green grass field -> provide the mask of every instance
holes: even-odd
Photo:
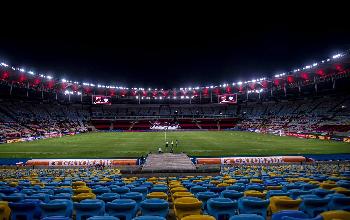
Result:
[[[179,139],[179,145],[174,152],[185,152],[189,155],[194,156],[223,156],[246,155],[279,155],[302,154],[321,154],[350,153],[350,143],[341,142],[307,139],[301,139],[293,137],[284,137],[246,132],[228,131],[195,131],[193,132],[167,132],[167,137],[168,141]],[[138,157],[149,152],[156,152],[160,145],[164,151],[165,136],[164,132],[135,132],[101,133],[92,133],[41,140],[30,142],[7,144],[0,145],[0,158],[105,158],[128,157]]]

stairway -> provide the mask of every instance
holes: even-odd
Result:
[[[195,171],[196,169],[195,165],[193,164],[191,160],[186,154],[182,153],[178,154],[166,153],[162,153],[158,154],[149,154],[146,159],[146,161],[142,168],[142,171],[151,172],[149,171],[160,172],[172,172],[191,171]]]

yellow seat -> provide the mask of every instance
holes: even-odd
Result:
[[[92,193],[83,193],[76,195],[72,196],[72,200],[75,202],[79,202],[85,199],[95,199],[96,197],[96,195]]]
[[[3,220],[9,220],[10,218],[10,213],[11,211],[8,205],[8,202],[6,201],[0,201],[0,219]]]
[[[185,197],[181,198],[178,198],[174,203],[174,213],[175,215],[177,220],[181,220],[183,217],[191,215],[200,215],[201,213],[202,202],[195,198],[189,197]]]
[[[250,182],[253,183],[263,183],[263,180],[259,179],[251,179]]]
[[[216,186],[218,187],[226,187],[231,185],[226,183],[225,183],[221,183]]]
[[[195,197],[192,193],[188,192],[177,192],[172,195],[172,200],[174,201],[179,198],[186,197]]]
[[[91,193],[92,192],[91,188],[85,187],[78,187],[80,188],[73,189],[74,195],[77,195],[83,193]]]
[[[172,188],[170,191],[172,195],[173,194],[177,192],[188,192],[188,189],[183,187],[174,187],[176,188]]]
[[[211,180],[210,183],[216,185],[220,184],[222,182],[218,180]]]
[[[181,219],[182,220],[216,220],[213,216],[207,215],[188,215],[190,216],[186,216]]]
[[[152,198],[157,198],[161,199],[168,200],[168,195],[166,193],[162,192],[152,192],[148,194],[147,193],[147,198],[151,199]]]
[[[272,214],[283,210],[298,210],[300,205],[302,201],[301,199],[294,200],[291,198],[287,196],[274,196],[270,198],[270,203],[269,207]]]
[[[235,179],[226,179],[228,180],[224,180],[223,183],[230,184],[231,185],[237,182],[236,181]]]
[[[327,211],[320,214],[323,218],[323,220],[349,220],[350,218],[350,212],[341,210],[334,210],[332,211]]]
[[[350,196],[350,190],[347,189],[342,187],[334,187],[336,188],[332,188],[331,190],[336,191],[338,193],[343,194],[347,196]]]
[[[262,192],[255,190],[248,190],[244,192],[244,196],[249,196],[256,197],[264,199],[266,194],[263,192]]]
[[[86,186],[86,183],[82,181],[75,181],[77,182],[73,182],[72,185],[73,188],[78,188],[79,187]]]
[[[325,189],[329,189],[329,190],[333,188],[337,187],[336,183],[332,181],[325,181],[321,183],[320,186],[321,188]]]

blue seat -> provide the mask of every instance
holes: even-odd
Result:
[[[166,218],[158,216],[140,216],[133,218],[133,220],[166,220]]]
[[[102,194],[97,196],[97,199],[103,200],[105,203],[110,202],[116,199],[119,199],[120,197],[120,195],[116,193],[104,193]]]
[[[198,194],[196,195],[199,200],[202,201],[203,205],[202,203],[202,207],[205,211],[207,209],[207,205],[206,205],[208,200],[211,198],[216,198],[220,196],[216,193],[212,192],[198,192],[200,193],[196,193]]]
[[[311,190],[312,194],[316,195],[322,198],[323,197],[327,196],[327,195],[335,193],[333,192],[335,191],[320,188],[316,188],[316,189]]]
[[[288,191],[289,194],[291,198],[295,200],[296,199],[300,196],[303,195],[312,194],[312,192],[310,191],[306,191],[299,189],[292,189]]]
[[[285,192],[282,190],[269,190],[266,195],[267,200],[268,199],[273,196],[289,196],[289,193]]]
[[[21,193],[12,193],[14,194],[6,195],[6,193],[3,197],[2,195],[2,200],[10,202],[19,202],[23,200],[25,196],[25,194]]]
[[[100,195],[104,193],[108,193],[112,191],[107,187],[98,187],[100,188],[93,189],[92,192],[97,195]]]
[[[229,220],[266,220],[263,217],[255,214],[239,214],[241,215],[236,215],[231,217]]]
[[[148,188],[144,186],[139,186],[137,187],[131,188],[131,192],[135,192],[142,193],[145,198],[148,192]]]
[[[31,195],[37,193],[37,191],[31,188],[25,188],[23,189],[22,189],[20,193],[22,193],[26,195]]]
[[[9,195],[15,193],[19,192],[18,191],[16,188],[10,187],[3,187],[5,188],[0,188],[0,193],[3,193],[5,195]]]
[[[300,197],[302,199],[302,203],[300,205],[299,209],[304,212],[311,218],[316,216],[321,213],[325,211],[328,211],[328,203],[329,203],[331,199],[329,198],[321,198],[315,195],[305,195]]]
[[[139,208],[140,203],[144,198],[143,194],[138,192],[131,192],[121,195],[121,199],[131,199],[135,201],[136,201],[137,205],[137,208]]]
[[[246,186],[246,190],[253,190],[260,191],[260,192],[264,191],[265,187],[261,184],[249,184]]]
[[[73,192],[72,188],[55,188],[54,191],[55,196],[56,194],[65,193],[73,194]]]
[[[243,192],[239,192],[235,190],[226,190],[222,191],[220,196],[224,198],[229,198],[233,200],[237,200],[242,197],[243,197],[244,193],[243,195]]]
[[[307,190],[311,190],[319,187],[318,186],[318,185],[315,184],[303,183],[300,185],[302,186],[301,189],[307,191]]]
[[[76,220],[81,220],[82,218],[86,219],[84,218],[95,216],[102,216],[106,213],[105,212],[104,202],[100,200],[96,199],[87,199],[83,200],[79,203],[75,202],[73,206],[74,206],[74,210],[76,211]]]
[[[137,208],[137,204],[134,200],[130,199],[117,199],[115,200],[107,203],[106,206],[106,211],[108,215],[117,217],[122,219],[129,220],[130,220],[136,216]]]
[[[50,199],[49,194],[39,193],[35,193],[37,194],[33,194],[29,196],[24,197],[27,199],[37,199],[41,200],[41,201],[46,203],[49,202]]]
[[[289,184],[285,184],[283,187],[283,191],[287,192],[288,191],[294,189],[301,189],[302,187],[302,185],[294,183],[287,183]]]
[[[24,217],[27,220],[31,220],[35,219],[40,218],[41,214],[41,211],[39,205],[41,201],[39,200],[30,199],[26,199],[19,202],[11,202],[10,201],[9,206],[11,210],[11,220],[14,220],[19,219]]]
[[[86,220],[119,220],[119,218],[112,216],[92,216],[94,217],[90,217]]]
[[[40,219],[43,220],[72,220],[72,219],[68,217],[58,216],[49,216],[51,217],[47,217]]]
[[[61,193],[57,194],[49,196],[51,200],[58,199],[66,199],[70,200],[72,196],[72,194],[68,193]]]
[[[142,215],[149,216],[160,216],[165,217],[168,215],[169,209],[169,203],[166,201],[162,199],[152,198],[154,199],[147,199],[141,202],[140,205]]]
[[[336,194],[329,194],[329,195],[325,197],[330,199],[330,201],[328,205],[329,210],[341,210],[350,211],[350,197],[348,197],[342,194],[334,193]]]
[[[227,189],[225,188],[227,187],[213,187],[209,189],[211,192],[218,193],[218,194]]]
[[[236,214],[238,206],[237,201],[232,200],[228,198],[212,198],[207,201],[207,212],[208,214],[213,216],[217,219],[222,219],[222,218],[226,219]]]
[[[43,217],[56,216],[63,216],[68,217],[72,216],[73,210],[73,204],[71,200],[63,199],[55,199],[57,200],[52,200],[47,203],[41,203],[40,206],[42,211],[42,215]]]
[[[260,198],[255,197],[251,197],[247,196],[249,197],[243,197],[238,200],[238,205],[239,213],[242,214],[257,214],[263,216],[266,220],[267,208],[269,204],[269,200],[264,200]]]
[[[204,192],[207,191],[207,188],[202,186],[197,185],[199,186],[194,186],[190,188],[190,192],[195,195],[200,192]]]
[[[168,187],[164,185],[154,185],[150,190],[150,192],[162,192],[167,193],[168,191]]]
[[[348,180],[340,180],[335,183],[340,187],[341,187],[345,188],[350,189],[350,181]]]
[[[111,191],[115,193],[118,193],[120,195],[125,194],[131,191],[130,190],[128,187],[122,186],[124,187],[115,187],[111,188]]]
[[[319,215],[314,218],[301,218],[291,217],[287,216],[282,218],[282,220],[323,220],[323,217],[320,215]]]
[[[245,191],[245,187],[246,186],[242,185],[235,184],[227,187],[225,188],[228,190],[235,190],[241,192]]]
[[[307,218],[308,216],[304,212],[295,210],[285,210],[283,211],[277,212],[272,215],[271,220],[282,220],[287,216],[299,218]]]

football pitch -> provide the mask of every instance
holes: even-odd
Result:
[[[250,155],[255,156],[313,154],[323,154],[350,153],[350,143],[310,139],[301,139],[293,137],[282,137],[264,134],[260,134],[248,132],[230,131],[188,131],[186,132],[167,132],[166,136],[170,146],[171,141],[179,140],[179,144],[176,148],[174,145],[174,152],[184,152],[191,156],[246,156]],[[139,157],[150,152],[157,152],[159,147],[165,152],[165,132],[96,132],[63,137],[40,140],[29,142],[6,144],[0,145],[0,157],[3,158],[119,158]]]

